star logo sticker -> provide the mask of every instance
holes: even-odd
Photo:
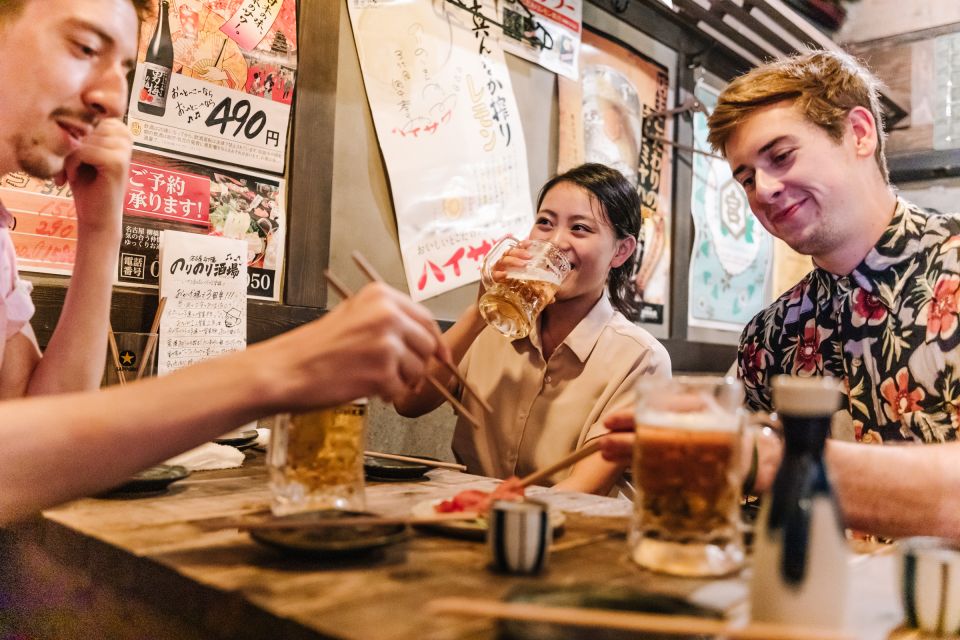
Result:
[[[133,366],[136,361],[136,356],[133,351],[125,350],[119,354],[119,359],[122,366],[126,367]]]

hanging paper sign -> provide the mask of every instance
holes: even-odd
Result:
[[[506,52],[531,61],[572,80],[578,79],[578,59],[582,26],[582,0],[553,0],[546,2],[535,0],[499,0],[500,20],[503,32],[502,45]]]
[[[348,4],[366,92],[391,185],[404,268],[410,293],[418,301],[479,280],[479,266],[495,240],[507,234],[526,235],[533,221],[524,136],[503,54],[486,16],[496,16],[489,3],[472,2],[468,10],[445,3],[351,0]]]

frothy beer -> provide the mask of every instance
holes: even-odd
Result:
[[[633,548],[635,561],[646,567],[678,575],[719,575],[736,569],[742,560],[741,541],[738,523],[740,495],[738,468],[740,434],[737,417],[728,413],[707,411],[696,412],[647,411],[637,414],[637,420],[633,474],[637,489]],[[717,564],[711,564],[710,558],[724,558]]]
[[[561,283],[560,275],[544,270],[538,270],[521,274],[511,274],[502,282],[495,283],[479,300],[479,309],[486,322],[508,337],[515,339],[527,336],[540,312],[553,301]]]
[[[283,430],[285,437],[271,441],[270,463],[271,486],[274,496],[274,512],[281,513],[316,508],[345,508],[363,506],[363,448],[366,406],[362,404],[349,404],[330,409],[292,415]]]

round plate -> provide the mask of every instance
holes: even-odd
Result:
[[[577,607],[632,612],[694,616],[715,619],[723,618],[721,612],[697,605],[678,597],[621,586],[581,584],[560,586],[536,584],[525,584],[514,588],[504,599],[508,602],[550,606]],[[545,640],[624,640],[636,638],[637,633],[617,630],[567,626],[556,624],[514,621],[501,621],[499,637],[504,639]],[[702,639],[706,636],[644,634],[643,638],[654,640],[671,640]]]
[[[212,442],[219,444],[238,447],[250,444],[256,441],[259,433],[255,430],[249,430],[243,432],[236,437],[227,437],[215,439]]]
[[[129,493],[156,492],[164,490],[172,483],[187,477],[190,473],[185,467],[178,465],[155,465],[136,474],[123,484],[110,491],[110,493]]]
[[[369,477],[379,480],[383,479],[390,480],[407,480],[421,478],[432,468],[425,464],[392,460],[365,456],[363,464],[365,472]]]
[[[455,537],[479,541],[485,540],[488,527],[488,523],[484,515],[471,520],[458,520],[417,525],[438,532]],[[420,502],[414,505],[411,511],[412,516],[422,518],[432,517],[437,514],[435,507],[445,499],[434,499]],[[549,512],[549,518],[555,538],[561,534],[566,521],[565,514],[561,511],[552,508]]]
[[[264,529],[250,531],[251,538],[260,543],[287,552],[316,557],[342,557],[363,553],[398,542],[406,538],[407,532],[406,526],[401,524],[361,525],[345,524],[341,526],[313,529],[293,528]],[[322,520],[375,515],[370,513],[336,510],[324,510],[315,512],[294,514],[276,519],[281,520],[285,518],[301,523],[307,520]]]

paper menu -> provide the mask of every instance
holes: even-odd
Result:
[[[164,230],[161,238],[160,257],[161,268],[160,296],[168,298],[159,329],[158,373],[162,375],[202,360],[245,348],[247,319],[246,291],[247,287],[246,242],[239,240]]]

